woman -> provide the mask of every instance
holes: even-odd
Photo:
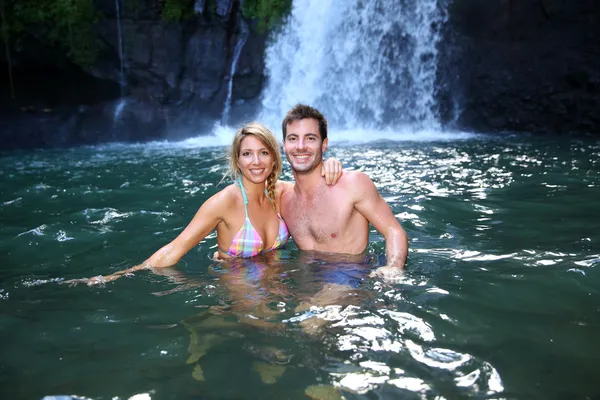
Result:
[[[261,124],[254,122],[242,127],[236,134],[229,152],[229,175],[235,179],[235,183],[215,194],[201,206],[192,220],[179,236],[156,252],[142,264],[105,276],[100,276],[87,279],[77,279],[64,282],[68,284],[86,283],[89,285],[102,284],[142,269],[163,268],[174,265],[190,250],[216,228],[219,258],[224,259],[235,257],[250,257],[285,246],[289,238],[287,226],[277,211],[281,191],[285,183],[276,181],[282,170],[282,160],[278,144],[273,134]],[[334,183],[341,174],[341,164],[335,158],[325,161],[323,174],[328,182]]]

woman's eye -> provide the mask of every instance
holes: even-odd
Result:
[[[263,151],[262,154],[266,156],[270,155],[269,154],[269,152],[265,151]]]
[[[248,156],[249,154],[249,152],[246,152],[242,153],[242,156]]]

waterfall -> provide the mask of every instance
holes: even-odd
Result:
[[[226,125],[228,123],[231,106],[232,93],[233,89],[233,82],[239,58],[242,50],[247,40],[249,34],[249,30],[246,22],[240,17],[240,31],[238,39],[235,45],[231,63],[230,74],[228,84],[228,89],[227,96],[225,101],[224,108],[221,120],[222,125]]]
[[[119,78],[120,92],[120,98],[115,108],[113,116],[113,121],[117,121],[119,117],[125,106],[124,93],[125,84],[124,73],[124,63],[123,50],[122,35],[121,16],[120,9],[119,0],[115,0],[116,15],[117,21],[118,46],[118,50],[120,66]]]
[[[439,129],[439,119],[435,95],[435,84],[437,69],[437,45],[440,39],[442,26],[446,20],[445,0],[295,0],[288,20],[267,50],[266,59],[267,87],[263,90],[261,120],[276,128],[290,107],[300,102],[315,106],[323,112],[333,126],[339,129],[383,129],[409,126],[413,129]]]

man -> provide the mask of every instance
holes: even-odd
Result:
[[[328,186],[321,174],[322,157],[328,146],[326,118],[316,109],[299,103],[289,111],[282,122],[284,152],[292,168],[296,185],[289,184],[281,195],[281,213],[297,246],[304,251],[310,250],[334,253],[359,254],[364,252],[368,244],[369,224],[373,225],[386,239],[387,265],[376,269],[370,274],[388,281],[396,281],[401,275],[406,262],[408,247],[407,235],[369,177],[364,173],[356,171],[345,171],[335,185]]]

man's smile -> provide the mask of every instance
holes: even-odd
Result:
[[[301,162],[303,161],[307,161],[311,156],[311,154],[303,153],[296,153],[292,155],[294,159],[295,159]]]

